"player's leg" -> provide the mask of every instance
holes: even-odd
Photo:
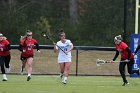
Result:
[[[11,55],[9,55],[5,57],[5,61],[6,73],[9,73],[10,69],[10,65]]]
[[[65,76],[63,82],[65,85],[67,82],[67,81],[69,74],[71,62],[65,62]]]
[[[27,58],[21,56],[21,58],[20,59],[22,63],[21,64],[21,72],[20,70],[21,74],[22,75],[23,75],[24,69],[26,65],[27,59]]]
[[[3,81],[7,81],[7,79],[4,66],[5,58],[4,57],[0,57],[0,63],[1,71],[3,75]]]
[[[60,72],[60,78],[62,79],[64,72],[65,67],[65,63],[63,62],[59,62]]]
[[[126,62],[120,62],[119,67],[119,71],[123,80],[123,82],[124,82],[122,86],[126,86],[124,85],[128,84],[128,81],[126,80],[125,71]]]
[[[28,82],[31,78],[32,70],[32,67],[33,57],[29,57],[27,60],[28,69],[28,73],[27,80]]]
[[[7,81],[7,79],[5,71],[4,65],[5,64],[1,65],[1,69],[3,76],[3,81]]]

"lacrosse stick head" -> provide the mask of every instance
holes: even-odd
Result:
[[[42,36],[48,39],[49,39],[49,38],[46,32],[42,32],[41,35]]]
[[[97,59],[96,61],[96,65],[99,66],[106,63],[106,61],[105,60]]]

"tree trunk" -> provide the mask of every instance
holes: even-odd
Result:
[[[69,7],[70,11],[70,18],[72,23],[74,24],[78,22],[78,18],[77,7],[77,0],[69,0],[69,4],[70,8]]]

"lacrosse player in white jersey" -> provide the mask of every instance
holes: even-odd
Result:
[[[61,30],[61,32],[59,34],[60,41],[59,41],[55,44],[53,45],[55,45],[54,48],[54,52],[58,52],[58,61],[60,68],[60,76],[62,80],[62,83],[65,84],[67,83],[67,81],[69,74],[71,62],[71,56],[72,58],[71,53],[72,48],[73,50],[73,45],[70,40],[66,39],[65,34],[63,30]],[[64,51],[62,51],[63,48]]]

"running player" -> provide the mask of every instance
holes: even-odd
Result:
[[[28,68],[28,72],[27,81],[29,81],[31,79],[32,67],[33,58],[34,54],[33,49],[34,51],[34,45],[36,45],[37,51],[40,52],[39,47],[39,45],[36,40],[32,38],[32,32],[31,31],[27,31],[25,37],[20,39],[20,42],[19,49],[21,52],[21,58],[20,58],[22,62],[21,72],[22,74],[25,67],[25,66],[27,62]]]
[[[54,52],[58,52],[57,51],[59,52],[58,57],[58,61],[60,68],[60,77],[63,78],[62,83],[66,84],[67,82],[67,78],[68,80],[69,73],[71,62],[71,50],[73,49],[73,45],[71,41],[65,38],[65,34],[62,30],[59,34],[60,42],[59,40],[56,44],[58,45],[56,46],[54,46]],[[57,47],[58,46],[64,50],[65,52],[65,53],[60,49]],[[64,79],[63,77],[64,75]]]
[[[3,75],[3,81],[7,81],[6,72],[7,74],[9,72],[10,68],[9,66],[11,57],[10,54],[10,50],[9,52],[10,48],[10,44],[8,40],[6,40],[6,36],[5,38],[1,32],[0,34],[0,63],[1,71]],[[6,71],[5,73],[5,68],[6,67]],[[4,65],[5,65],[5,66],[4,66]]]
[[[132,70],[132,69],[134,62],[134,58],[132,53],[129,48],[127,44],[122,41],[122,39],[121,35],[119,35],[114,38],[114,42],[116,47],[116,53],[113,59],[113,61],[115,61],[119,54],[120,52],[121,54],[121,61],[127,61],[125,62],[120,62],[119,67],[119,71],[123,80],[123,85],[122,86],[128,85],[129,84],[126,78],[125,73],[125,67],[127,64],[128,73],[130,74],[137,73],[139,76],[139,69],[137,70]]]

